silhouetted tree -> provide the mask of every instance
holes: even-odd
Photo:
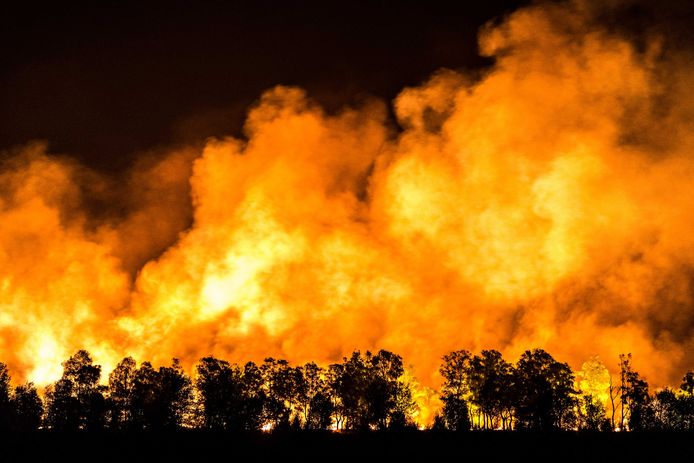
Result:
[[[367,414],[369,425],[374,425],[381,430],[387,428],[394,413],[399,412],[398,419],[403,420],[401,414],[405,410],[398,410],[398,398],[402,395],[403,402],[408,399],[407,392],[403,391],[405,385],[398,381],[404,373],[404,367],[400,356],[389,351],[381,350],[375,355],[371,357],[367,351],[367,361],[369,361],[368,380],[366,391]]]
[[[337,430],[346,429],[347,413],[345,404],[344,404],[342,395],[338,392],[343,388],[346,390],[343,386],[343,377],[345,373],[345,366],[341,363],[329,365],[327,375],[328,387],[330,391],[330,395],[332,412],[332,416],[334,420],[334,425]]]
[[[395,399],[395,405],[388,422],[388,428],[393,430],[416,429],[416,424],[412,418],[413,414],[417,411],[417,406],[414,400],[412,390],[409,384],[399,383],[397,386],[397,391]]]
[[[108,396],[108,404],[111,428],[116,429],[126,429],[132,426],[132,406],[133,388],[136,371],[136,361],[131,357],[126,357],[120,362],[109,375]]]
[[[56,382],[48,386],[45,391],[46,409],[46,423],[49,428],[60,431],[69,430],[76,430],[80,428],[79,403],[77,399],[73,394],[73,386],[69,381],[61,379]]]
[[[131,424],[135,429],[149,429],[161,427],[161,419],[158,415],[157,405],[158,397],[158,377],[157,372],[153,367],[150,362],[144,361],[135,372],[132,381],[132,386],[130,410]]]
[[[368,429],[372,427],[383,429],[388,427],[392,418],[398,410],[398,397],[405,399],[407,393],[401,389],[406,386],[399,381],[404,372],[402,357],[382,349],[374,356],[368,350],[363,357],[359,351],[355,351],[350,358],[344,358],[343,363],[331,365],[331,388],[339,403],[336,411],[346,419],[346,426],[351,429]],[[404,407],[399,413],[406,413]]]
[[[161,367],[156,371],[149,362],[143,362],[134,374],[132,386],[131,407],[131,412],[133,426],[139,429],[147,429],[156,430],[177,428],[184,424],[186,413],[191,404],[192,398],[192,385],[190,380],[183,371],[177,359],[174,359],[170,367]]]
[[[243,368],[242,395],[243,399],[241,403],[240,418],[241,429],[248,430],[260,430],[264,424],[264,413],[266,400],[266,396],[264,388],[264,381],[261,369],[254,362],[247,362]]]
[[[691,394],[687,396],[682,396],[678,397],[678,409],[683,421],[683,429],[690,431],[694,430],[694,398]]]
[[[339,420],[344,418],[344,426],[353,429],[363,429],[368,427],[366,396],[366,390],[368,378],[368,366],[363,356],[356,350],[349,359],[344,358],[342,364],[334,364],[330,366],[331,373],[331,388],[338,402],[336,409],[340,415]]]
[[[682,421],[682,428],[686,430],[694,430],[694,375],[692,372],[688,372],[683,379],[683,381],[678,394],[676,395],[677,399],[677,409]]]
[[[685,429],[683,419],[678,406],[678,398],[673,390],[666,388],[655,394],[649,402],[646,410],[642,411],[641,418],[641,429],[658,430],[680,430]]]
[[[674,408],[673,412],[677,417],[677,428],[675,429],[686,431],[694,430],[694,396],[683,391],[679,389],[679,391],[674,392],[674,402],[673,406]]]
[[[184,372],[178,360],[174,358],[171,366],[165,367],[160,367],[159,371],[160,385],[159,395],[161,403],[163,422],[163,428],[175,428],[186,424],[186,419],[193,395],[193,390],[191,380]]]
[[[480,356],[476,355],[471,358],[467,369],[468,385],[470,392],[470,400],[477,408],[483,420],[481,425],[484,429],[497,427],[503,419],[502,425],[505,429],[507,419],[510,415],[510,411],[512,407],[511,398],[507,392],[511,389],[513,378],[513,368],[511,364],[505,361],[500,353],[495,350],[483,350]]]
[[[468,379],[468,374],[470,367],[471,354],[465,350],[460,350],[449,353],[443,357],[443,363],[439,370],[444,380],[442,385],[441,394],[441,399],[443,406],[440,417],[440,420],[447,429],[455,431],[464,431],[470,429],[470,421],[468,405],[465,396],[469,393],[470,389]]]
[[[549,354],[541,349],[535,349],[523,353],[516,366],[514,386],[517,419],[518,427],[523,428],[545,430],[561,428],[572,428],[575,424],[575,417],[574,408],[576,404],[573,373],[567,364],[558,362]]]
[[[40,426],[43,413],[43,403],[33,383],[28,383],[17,386],[11,399],[12,419],[12,429],[23,432],[36,430]]]
[[[304,427],[307,429],[328,429],[331,424],[334,407],[330,395],[329,386],[327,380],[327,372],[312,362],[306,364],[300,369],[301,377],[297,385],[297,395],[300,409],[303,415]]]
[[[203,424],[207,429],[231,429],[235,420],[234,412],[240,401],[242,385],[242,375],[238,367],[233,369],[228,362],[212,357],[205,357],[200,360],[196,366],[197,375],[195,385],[200,395],[204,419]]]
[[[611,430],[614,431],[617,429],[615,417],[617,408],[616,401],[619,397],[619,386],[615,385],[612,377],[610,374],[609,383],[609,387],[608,389],[611,408],[611,413],[610,420]]]
[[[300,405],[299,389],[303,378],[300,369],[291,367],[286,360],[267,358],[260,367],[263,379],[263,386],[266,394],[265,409],[265,421],[275,430],[288,428],[293,415]]]
[[[443,357],[443,363],[439,370],[444,380],[442,392],[462,397],[469,392],[468,373],[470,366],[471,354],[466,350],[460,350],[449,353]]]
[[[582,430],[595,431],[604,431],[610,429],[610,424],[606,417],[606,411],[602,403],[589,394],[584,394],[581,398],[581,403],[578,427]]]
[[[103,394],[106,388],[98,384],[101,373],[101,366],[93,364],[90,354],[84,350],[80,350],[63,364],[63,376],[46,392],[47,406],[47,423],[51,428],[61,430],[71,430],[82,429],[91,430],[103,428],[105,421],[106,404]]]
[[[446,396],[441,398],[443,405],[442,416],[447,429],[454,431],[466,431],[470,429],[471,425],[468,406],[466,401],[463,398],[454,396]]]
[[[204,427],[211,429],[236,430],[256,430],[262,427],[264,398],[264,392],[260,390],[261,384],[260,372],[255,364],[249,363],[244,369],[213,357],[207,357],[200,360],[196,367],[197,373],[196,385],[202,401]]]
[[[649,399],[648,388],[648,384],[633,368],[631,363],[632,357],[630,353],[628,355],[620,354],[620,376],[621,424],[622,430],[628,422],[629,430],[639,430],[644,428],[644,414],[648,412],[648,405]]]
[[[310,402],[309,419],[306,424],[306,429],[323,430],[328,429],[332,423],[332,418],[335,408],[334,404],[327,392],[319,392],[312,398]]]
[[[11,378],[6,364],[0,362],[0,431],[7,431],[11,426],[11,419],[12,415],[11,408]]]

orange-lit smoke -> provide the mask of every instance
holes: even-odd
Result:
[[[480,50],[497,61],[481,78],[442,70],[421,86],[403,90],[393,104],[401,131],[390,130],[384,103],[374,102],[329,116],[300,89],[280,86],[266,92],[247,116],[245,140],[230,138],[209,141],[200,153],[183,150],[137,164],[121,192],[129,204],[124,215],[95,218],[84,196],[107,197],[115,183],[66,159],[47,155],[41,145],[31,145],[3,166],[0,183],[0,357],[31,380],[49,381],[60,372],[60,361],[82,346],[108,369],[126,354],[163,363],[176,355],[188,366],[209,353],[234,361],[280,356],[293,362],[338,360],[354,349],[388,349],[403,355],[419,382],[435,388],[441,355],[455,349],[499,348],[511,361],[525,348],[542,347],[577,369],[595,354],[613,371],[620,352],[633,352],[636,368],[653,384],[673,383],[693,363],[694,185],[691,84],[694,70],[684,51],[668,48],[668,42],[654,35],[639,46],[599,25],[592,2],[528,6],[480,33]]]

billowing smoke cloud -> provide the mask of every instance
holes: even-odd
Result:
[[[88,347],[107,368],[125,354],[164,363],[174,355],[189,365],[208,353],[237,361],[275,355],[295,362],[336,360],[354,349],[389,349],[403,355],[421,384],[436,387],[440,356],[453,349],[497,348],[512,359],[526,348],[541,346],[576,368],[596,353],[613,370],[620,352],[633,352],[637,369],[653,384],[673,383],[693,363],[694,217],[692,98],[693,69],[689,54],[655,30],[642,32],[637,40],[605,26],[607,11],[589,2],[532,5],[481,31],[480,49],[497,62],[480,78],[443,70],[418,87],[404,89],[393,104],[401,132],[391,130],[384,103],[374,102],[329,116],[300,89],[280,86],[266,92],[247,116],[244,139],[210,140],[200,153],[189,148],[140,162],[123,186],[32,145],[2,167],[0,206],[0,356],[31,379],[46,381],[56,377],[60,361],[77,348]],[[95,218],[86,199],[109,198],[114,188],[127,204],[122,215]]]
[[[125,340],[124,334],[117,331],[117,319],[128,309],[133,275],[142,263],[154,257],[176,240],[178,232],[189,223],[188,181],[193,153],[186,150],[172,152],[156,161],[143,159],[132,172],[117,181],[95,174],[67,158],[46,155],[46,145],[34,143],[21,150],[4,163],[0,172],[0,320],[0,350],[3,357],[19,375],[41,383],[51,380],[60,374],[60,364],[77,346],[84,345],[108,364],[115,362]],[[121,197],[120,204],[114,204],[115,196]],[[108,215],[98,209],[111,208]]]

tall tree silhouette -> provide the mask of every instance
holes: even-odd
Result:
[[[34,384],[29,382],[23,385],[20,385],[15,388],[11,401],[12,416],[12,429],[23,432],[36,430],[40,427],[43,411],[43,403]]]
[[[331,374],[330,385],[339,404],[337,412],[345,418],[347,427],[351,429],[369,429],[373,427],[384,429],[388,427],[398,410],[398,396],[406,393],[401,389],[406,386],[399,381],[404,372],[401,357],[388,351],[382,350],[373,356],[368,350],[364,356],[358,351],[354,351],[350,358],[344,358],[343,363],[331,365],[330,370]],[[403,419],[397,416],[398,421]]]
[[[523,352],[516,366],[514,385],[517,420],[518,426],[526,429],[545,430],[561,428],[572,428],[575,424],[574,407],[576,403],[576,392],[573,388],[574,376],[569,366],[565,363],[558,362],[548,353],[540,348]]]
[[[232,368],[228,362],[211,357],[205,357],[200,360],[196,366],[197,376],[194,384],[199,393],[202,404],[203,424],[207,429],[232,429],[236,418],[233,414],[241,402],[242,375],[238,367]]]
[[[156,371],[149,362],[143,362],[134,374],[132,387],[131,410],[133,425],[138,428],[156,430],[177,428],[183,425],[192,400],[192,385],[190,380],[183,371],[178,360],[174,359],[170,367],[161,367]]]
[[[331,387],[339,403],[339,412],[344,418],[346,427],[353,429],[364,429],[368,427],[366,396],[366,390],[368,378],[368,366],[366,361],[359,351],[355,351],[349,359],[344,358],[342,364],[334,364],[330,366],[331,372]]]
[[[609,391],[610,409],[611,409],[610,416],[610,422],[611,430],[614,431],[617,429],[616,418],[617,406],[616,402],[619,398],[619,386],[615,384],[612,375],[610,375],[609,382],[609,386],[608,393]]]
[[[162,411],[163,423],[163,428],[173,428],[185,425],[193,397],[193,392],[192,383],[190,379],[183,370],[178,359],[174,358],[171,365],[167,367],[159,367],[159,375],[160,387],[159,392]]]
[[[387,425],[390,430],[416,429],[417,425],[413,419],[413,415],[418,411],[418,407],[414,399],[412,387],[408,384],[403,382],[396,383],[397,390],[395,400],[395,405],[389,417]]]
[[[265,393],[260,389],[260,373],[255,364],[248,364],[243,369],[226,361],[210,357],[205,357],[199,361],[196,366],[197,376],[195,385],[199,393],[202,404],[203,424],[207,429],[230,430],[258,430],[262,425],[262,416]]]
[[[680,386],[680,393],[675,396],[678,398],[677,408],[682,420],[682,428],[686,430],[694,430],[694,373],[690,371],[686,373]]]
[[[69,430],[84,429],[91,430],[103,428],[105,421],[106,404],[103,394],[106,388],[98,384],[101,374],[101,366],[93,364],[90,354],[84,350],[80,350],[63,363],[63,376],[46,391],[47,409],[47,423],[50,428],[61,430]]]
[[[264,388],[264,379],[261,369],[253,362],[247,362],[243,368],[242,393],[242,398],[240,414],[240,420],[241,428],[245,430],[260,430],[264,424],[264,413],[266,400],[266,396]]]
[[[131,424],[136,429],[155,429],[163,427],[160,411],[158,394],[159,385],[157,372],[153,367],[150,362],[144,361],[135,372],[133,379],[131,402]]]
[[[405,373],[402,357],[389,351],[381,350],[370,359],[373,372],[367,396],[369,400],[371,412],[370,420],[380,429],[393,428],[403,428],[411,425],[411,415],[414,411],[416,406],[412,398],[412,391],[409,385],[400,380]]]
[[[260,367],[263,379],[263,386],[266,394],[265,409],[265,422],[274,429],[289,428],[291,416],[300,407],[300,390],[303,377],[300,369],[291,367],[286,360],[267,358]]]
[[[619,358],[620,374],[620,397],[622,406],[621,409],[621,426],[623,430],[627,423],[630,429],[635,430],[644,429],[644,414],[647,413],[647,408],[649,399],[648,388],[648,383],[632,368],[632,356],[630,352],[629,354],[620,354]]]
[[[475,355],[470,359],[468,369],[468,380],[471,398],[471,402],[477,407],[482,418],[481,427],[486,429],[495,427],[501,423],[505,429],[510,417],[511,399],[508,393],[511,389],[513,378],[513,366],[504,360],[501,354],[495,350],[483,350],[480,355]]]
[[[0,362],[0,431],[7,431],[11,426],[11,419],[12,415],[11,404],[11,378],[6,364]]]
[[[300,370],[301,374],[301,378],[298,384],[297,392],[300,410],[303,415],[303,422],[306,429],[322,430],[328,429],[331,424],[334,408],[327,379],[327,372],[315,363],[311,362],[304,365]]]
[[[465,397],[470,393],[470,386],[468,380],[468,374],[470,367],[471,354],[465,350],[460,350],[449,353],[443,357],[443,362],[439,371],[444,380],[442,386],[440,395],[443,406],[440,418],[445,428],[455,431],[462,431],[469,430],[471,425],[470,421],[468,405]]]
[[[109,375],[108,392],[108,404],[110,423],[110,427],[114,429],[129,429],[132,425],[132,407],[133,389],[136,370],[136,361],[131,357],[126,357],[120,362]]]

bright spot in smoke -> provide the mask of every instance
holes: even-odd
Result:
[[[40,385],[51,383],[61,377],[62,371],[61,363],[64,359],[63,358],[64,353],[53,336],[47,333],[37,334],[38,340],[36,348],[33,353],[35,359],[37,359],[35,368],[29,374],[30,379]]]

